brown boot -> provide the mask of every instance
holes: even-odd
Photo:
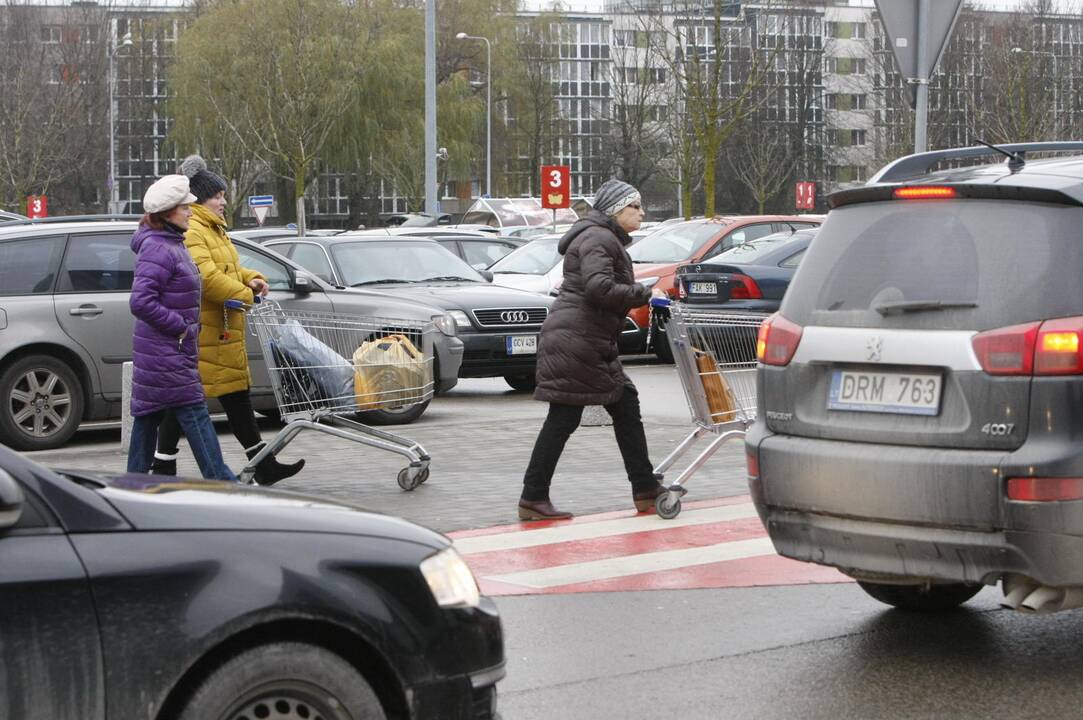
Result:
[[[518,505],[518,515],[520,520],[528,521],[569,519],[573,517],[572,513],[561,511],[555,508],[550,500],[532,501],[520,499]]]

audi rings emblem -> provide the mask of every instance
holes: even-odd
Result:
[[[510,310],[501,312],[500,317],[503,322],[508,324],[521,323],[525,323],[529,322],[529,313],[525,310]]]

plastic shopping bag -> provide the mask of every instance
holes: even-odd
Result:
[[[719,423],[733,420],[736,414],[737,403],[726,379],[713,353],[693,348],[696,364],[705,393],[712,422]]]
[[[318,339],[304,330],[297,320],[291,319],[279,326],[275,348],[282,357],[284,367],[279,369],[286,375],[306,375],[311,383],[297,383],[302,387],[313,385],[318,397],[311,397],[307,399],[327,401],[337,398],[351,398],[354,372],[351,363]]]
[[[363,343],[353,354],[354,373],[353,378],[355,399],[359,408],[364,410],[409,405],[420,402],[432,386],[431,365],[406,335],[394,334]]]

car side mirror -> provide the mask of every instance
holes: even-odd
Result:
[[[487,282],[493,282],[494,277],[494,273],[488,270],[481,269],[477,271],[485,280]]]
[[[21,516],[23,506],[25,499],[21,488],[11,475],[0,468],[0,530],[11,528],[17,523]]]
[[[293,290],[298,293],[305,294],[309,294],[315,291],[318,287],[311,277],[305,274],[299,272],[294,276],[293,286]]]

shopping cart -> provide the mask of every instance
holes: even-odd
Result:
[[[255,466],[269,455],[276,454],[303,430],[314,430],[406,457],[409,464],[398,472],[397,481],[402,490],[412,490],[428,479],[430,457],[419,443],[345,417],[364,410],[406,406],[427,401],[433,397],[433,339],[436,327],[431,322],[284,309],[274,301],[265,301],[249,309],[247,320],[251,332],[258,338],[285,427],[246,465],[239,476],[242,482],[254,483]]]
[[[668,318],[664,321],[677,372],[682,384],[696,428],[660,463],[654,472],[662,474],[702,438],[712,436],[710,442],[668,487],[669,491],[656,499],[656,514],[665,519],[675,518],[680,512],[685,482],[707,462],[723,444],[730,440],[743,438],[756,413],[756,346],[758,331],[766,315],[694,309],[680,304],[668,306]]]

